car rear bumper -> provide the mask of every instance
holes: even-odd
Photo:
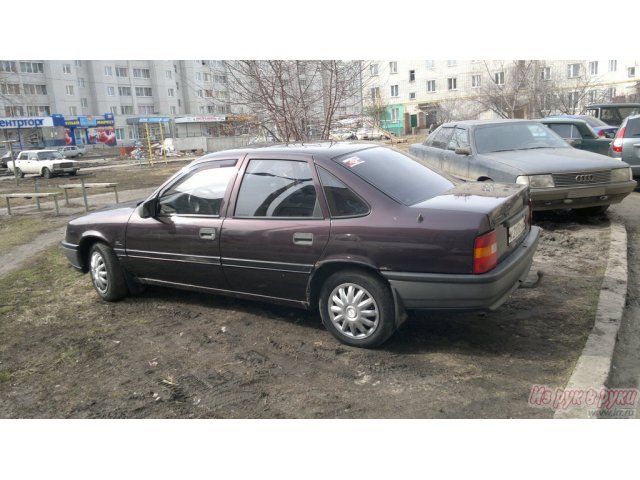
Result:
[[[541,229],[534,226],[520,246],[494,269],[484,274],[428,274],[397,272],[382,272],[383,276],[387,279],[406,309],[441,309],[464,310],[496,310],[526,278],[530,269],[538,243]]]
[[[634,180],[612,184],[583,186],[561,187],[557,187],[545,189],[530,189],[530,195],[534,211],[574,208],[584,208],[619,203],[630,193],[634,190],[637,184]]]

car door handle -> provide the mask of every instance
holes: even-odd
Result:
[[[313,234],[311,233],[294,233],[293,238],[293,243],[297,245],[309,245],[309,246],[313,244]]]
[[[214,228],[202,228],[199,230],[199,234],[200,238],[211,240],[215,240],[216,236],[216,229]]]

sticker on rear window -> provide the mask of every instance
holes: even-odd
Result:
[[[352,168],[363,163],[365,163],[364,160],[354,156],[341,161],[347,166],[347,167]]]

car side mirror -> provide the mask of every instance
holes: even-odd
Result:
[[[454,150],[456,154],[461,155],[467,155],[467,156],[471,155],[471,148],[468,146],[464,147],[459,147]]]
[[[567,143],[573,147],[575,148],[579,148],[581,146],[582,142],[582,140],[580,139],[570,138],[572,139],[567,139]]]
[[[142,203],[139,208],[139,216],[142,218],[152,218],[157,216],[159,204],[158,200],[154,197]]]

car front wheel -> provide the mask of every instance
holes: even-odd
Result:
[[[358,347],[370,348],[378,346],[385,342],[393,333],[395,329],[395,311],[393,297],[389,288],[380,278],[364,272],[353,270],[335,272],[325,282],[320,293],[319,306],[321,317],[324,325],[337,339],[346,344]]]
[[[42,174],[44,178],[49,179],[53,176],[52,175],[51,171],[47,168],[46,167],[42,170]]]
[[[125,297],[128,292],[125,276],[112,249],[107,245],[100,243],[96,243],[91,247],[89,255],[89,265],[92,282],[96,291],[101,298],[107,301],[116,301]]]

